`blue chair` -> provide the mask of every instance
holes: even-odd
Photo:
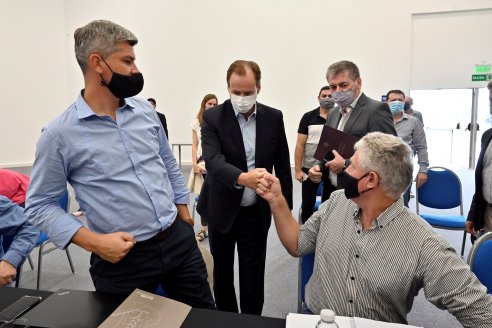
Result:
[[[54,246],[50,248],[45,249],[46,245],[51,242],[50,241],[46,232],[41,231],[41,233],[38,239],[35,247],[39,247],[38,260],[37,282],[36,287],[39,291],[40,287],[42,262],[42,256],[47,254],[57,249],[58,248]],[[70,194],[67,188],[62,196],[59,202],[61,208],[68,212],[70,207]],[[76,273],[75,272],[71,256],[68,247],[65,250],[72,273]],[[29,260],[32,264],[32,262],[29,256]]]
[[[305,303],[305,286],[308,282],[313,272],[315,254],[311,253],[299,258],[298,271],[298,300],[297,313],[311,313],[306,304]],[[317,211],[321,203],[321,198],[323,191],[323,183],[320,183],[318,187],[317,194],[316,203],[315,201],[314,211]],[[302,204],[299,213],[298,220],[301,225],[302,223],[301,215],[302,213]]]
[[[454,230],[463,231],[463,238],[461,252],[463,258],[466,238],[465,224],[466,220],[463,214],[462,186],[459,178],[452,170],[442,167],[436,166],[434,167],[429,167],[427,181],[421,188],[416,188],[416,212],[433,227],[440,229]],[[456,215],[427,213],[420,213],[419,204],[434,209],[449,209],[460,208],[460,214]]]
[[[471,271],[474,272],[477,277],[482,284],[487,287],[489,294],[492,294],[492,232],[488,232],[476,240],[471,250],[467,261],[470,266]]]

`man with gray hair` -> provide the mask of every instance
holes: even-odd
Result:
[[[133,97],[142,90],[144,80],[135,63],[134,45],[139,41],[132,32],[112,22],[99,20],[78,29],[74,32],[76,57],[84,76],[85,87],[74,104],[44,128],[38,143],[27,199],[26,213],[30,221],[48,234],[51,241],[62,249],[73,243],[92,252],[90,272],[97,291],[129,295],[136,287],[153,293],[160,283],[170,297],[195,307],[215,308],[208,283],[205,265],[194,236],[193,223],[188,210],[189,193],[155,111],[147,100]],[[77,200],[87,218],[88,229],[77,219],[63,211],[57,202],[65,190],[67,181],[75,189]]]
[[[482,136],[481,143],[481,150],[475,172],[475,194],[474,194],[468,215],[466,225],[466,231],[471,234],[487,232],[492,231],[492,142],[492,128],[485,131]],[[490,114],[492,114],[492,81],[488,83],[487,87],[489,91],[489,102]]]
[[[338,175],[338,185],[345,190],[334,191],[331,196],[306,223],[300,226],[293,217],[281,193],[279,179],[267,173],[260,181],[257,193],[269,202],[280,240],[290,254],[297,257],[315,252],[314,272],[306,286],[306,302],[312,313],[318,313],[324,308],[333,309],[337,315],[361,317],[376,320],[406,324],[415,296],[423,287],[427,299],[439,308],[445,308],[466,327],[489,327],[492,320],[492,295],[487,295],[487,290],[459,257],[447,241],[434,232],[430,225],[404,206],[401,196],[411,181],[413,169],[412,153],[410,147],[398,137],[376,132],[368,134],[356,143],[355,152],[348,167]]]
[[[326,75],[332,94],[332,98],[336,102],[337,106],[330,110],[326,124],[331,127],[352,135],[361,138],[368,133],[377,131],[397,136],[391,113],[387,104],[367,97],[362,91],[362,78],[361,80],[359,69],[355,63],[348,61],[339,61],[329,66]],[[322,201],[328,199],[332,191],[337,188],[336,177],[346,165],[344,159],[335,150],[332,154],[330,153],[325,156],[326,163],[324,166],[316,165],[309,170],[309,176],[312,181],[316,183],[324,179]]]

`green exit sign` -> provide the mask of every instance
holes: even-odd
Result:
[[[475,72],[478,73],[489,73],[491,70],[491,65],[489,64],[485,65],[475,65]]]
[[[475,74],[473,75],[472,76],[472,81],[486,81],[487,79],[487,75],[485,74]]]

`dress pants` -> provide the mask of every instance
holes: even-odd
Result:
[[[254,205],[246,207],[241,207],[231,229],[228,233],[222,233],[214,229],[213,223],[209,225],[209,235],[210,247],[214,260],[214,295],[218,309],[223,311],[238,312],[238,307],[234,285],[234,267],[235,247],[237,242],[238,260],[239,264],[240,306],[242,313],[261,315],[264,301],[264,279],[267,239],[268,228],[265,232],[260,220],[258,206]]]
[[[130,294],[136,288],[151,292],[155,292],[159,283],[171,299],[185,303],[193,307],[214,309],[215,305],[207,279],[207,273],[204,260],[198,248],[192,227],[181,219],[176,218],[167,237],[161,240],[150,240],[137,243],[123,259],[114,264],[104,260],[94,253],[91,256],[91,263],[90,272],[96,291],[120,294]]]

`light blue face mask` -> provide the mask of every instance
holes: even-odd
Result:
[[[402,112],[403,112],[405,103],[401,101],[392,101],[394,102],[390,102],[389,105],[391,111],[393,115],[398,114]]]

